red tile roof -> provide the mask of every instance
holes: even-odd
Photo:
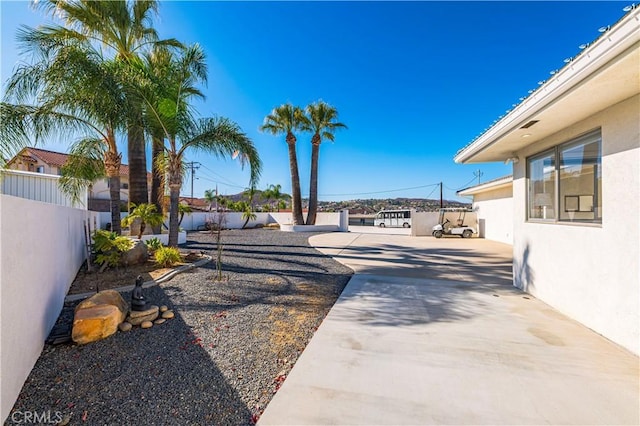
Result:
[[[69,156],[68,154],[31,147],[28,147],[24,149],[9,162],[10,165],[16,158],[20,157],[24,160],[32,162],[36,162],[39,159],[50,166],[61,167],[65,164]],[[129,166],[126,164],[121,164],[120,169],[120,176],[129,176]],[[149,180],[151,177],[151,173],[147,173]]]

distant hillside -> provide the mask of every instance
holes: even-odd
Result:
[[[381,210],[388,209],[414,209],[417,211],[438,211],[440,207],[440,201],[434,199],[412,198],[395,198],[393,199],[360,199],[344,201],[319,201],[318,211],[327,212],[335,212],[347,209],[352,214],[374,214]],[[467,208],[471,207],[471,203],[463,203],[456,201],[443,200],[443,207],[458,208]],[[261,206],[269,202],[261,197],[262,191],[256,190],[253,200],[253,204],[259,211]],[[224,197],[235,202],[242,200],[249,201],[246,193],[231,194]],[[308,204],[308,199],[304,198],[303,205],[305,209]],[[290,195],[284,194],[285,199],[290,203]]]
[[[381,210],[390,209],[414,209],[417,211],[438,211],[440,207],[440,200],[417,198],[395,198],[393,199],[362,199],[343,201],[319,201],[319,211],[332,212],[347,209],[353,214],[373,214]],[[456,201],[443,200],[443,207],[456,208],[467,208],[471,207],[471,203],[463,203]]]

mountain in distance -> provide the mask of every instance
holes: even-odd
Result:
[[[391,199],[361,199],[342,201],[319,201],[319,211],[328,212],[334,212],[344,210],[349,210],[350,214],[363,214],[365,215],[374,214],[381,210],[390,210],[413,209],[419,212],[425,212],[438,211],[440,208],[440,200],[419,198],[395,198]],[[448,208],[470,208],[472,203],[466,203],[455,201],[443,200],[443,207]]]
[[[318,201],[318,211],[325,212],[337,212],[343,210],[349,210],[350,214],[357,214],[372,215],[382,210],[390,210],[413,209],[419,212],[425,212],[438,211],[440,208],[440,199],[410,198],[389,198],[387,199],[361,199],[341,201]],[[261,206],[270,203],[262,197],[262,191],[256,190],[254,194],[253,205],[256,210],[261,210]],[[443,207],[448,208],[470,208],[472,204],[457,201],[443,200]],[[223,196],[235,202],[242,200],[248,201],[247,192],[243,192],[236,194]],[[290,194],[283,194],[283,197],[289,205],[291,197]],[[308,205],[308,198],[303,198],[302,202],[305,209]]]

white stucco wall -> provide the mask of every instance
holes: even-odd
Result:
[[[514,219],[513,212],[513,194],[512,187],[510,186],[478,193],[473,196],[473,210],[478,214],[479,232],[479,237],[509,244],[513,244],[513,223]]]
[[[411,235],[414,236],[432,236],[432,227],[438,224],[439,216],[439,212],[412,212]]]
[[[566,314],[636,354],[640,353],[640,97],[636,95],[529,147],[517,153],[522,160],[514,168],[514,278],[515,284]],[[602,225],[587,225],[556,223],[534,223],[526,221],[526,157],[567,141],[600,126],[602,133],[602,184],[603,216]]]
[[[256,219],[251,219],[246,227],[250,228],[260,224],[265,225],[269,223],[289,224],[292,223],[292,214],[289,212],[271,212],[267,213],[263,212],[255,212]],[[188,231],[197,230],[199,226],[204,225],[207,220],[216,220],[216,212],[195,212],[185,216],[181,225],[182,228]],[[340,226],[340,222],[341,212],[331,213],[321,212],[317,214],[316,225],[331,225]],[[239,212],[225,212],[225,228],[238,229],[244,224],[243,213]]]
[[[0,419],[4,420],[9,414],[23,384],[40,354],[44,343],[62,308],[66,293],[85,258],[83,221],[94,216],[92,212],[4,195],[0,195],[0,380],[1,384]]]

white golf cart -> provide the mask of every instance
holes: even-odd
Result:
[[[465,209],[453,208],[442,208],[440,212],[439,220],[437,225],[433,226],[432,231],[432,235],[436,238],[440,238],[444,235],[458,235],[464,238],[470,238],[472,235],[477,233],[477,231],[474,227],[467,225],[465,221],[470,222],[475,215],[475,213]]]

